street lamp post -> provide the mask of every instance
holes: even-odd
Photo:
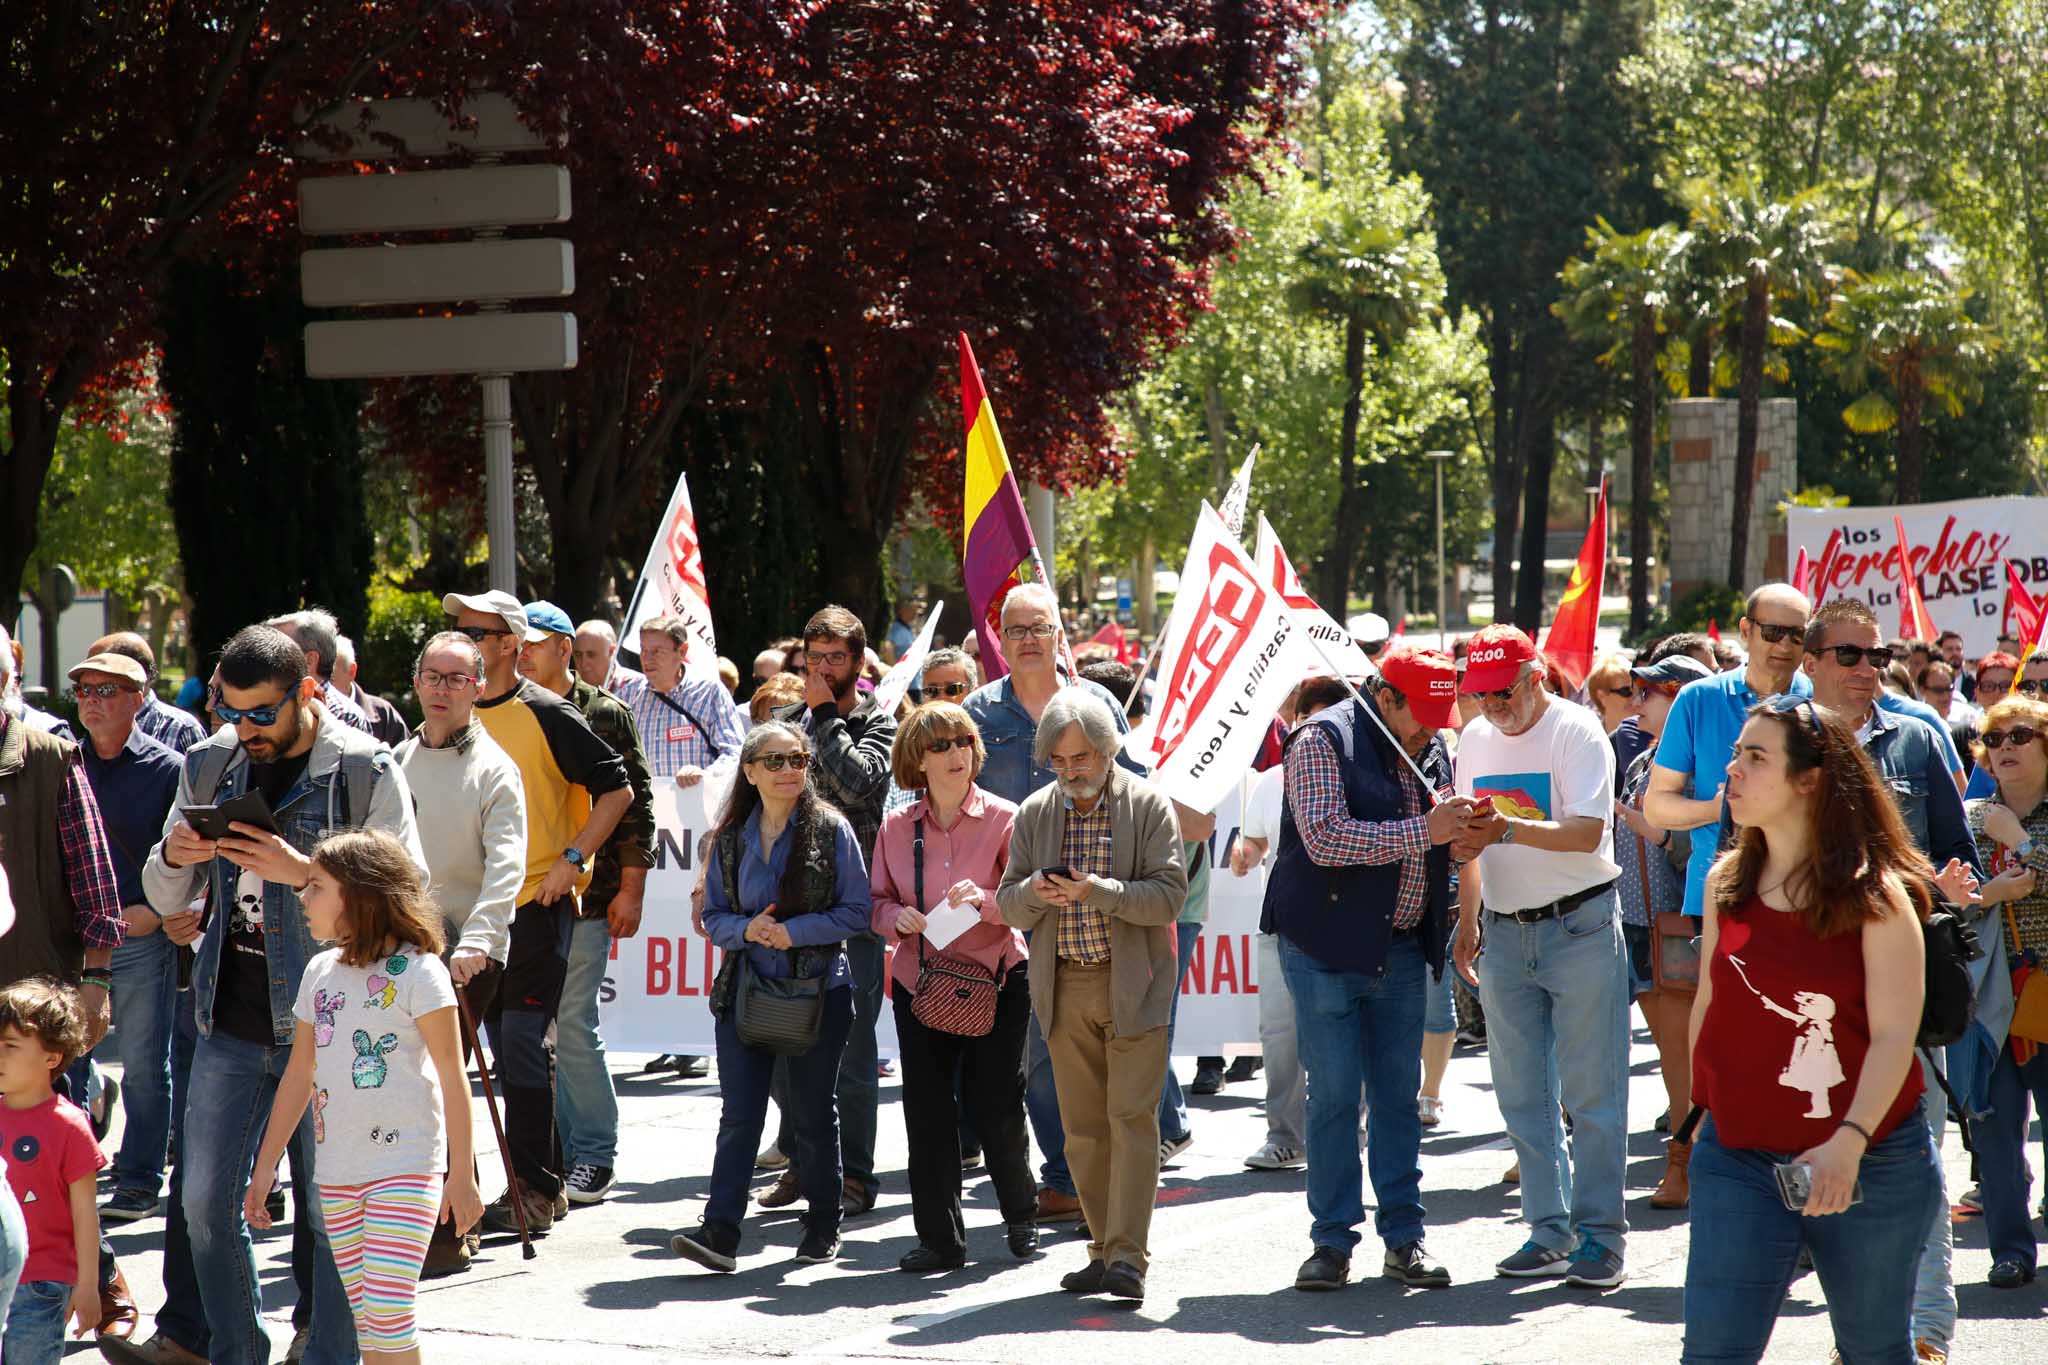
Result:
[[[1435,471],[1437,587],[1437,612],[1439,620],[1439,649],[1448,654],[1447,635],[1447,609],[1444,519],[1444,473],[1446,462],[1455,458],[1455,451],[1439,449],[1425,452],[1425,456],[1433,463]]]

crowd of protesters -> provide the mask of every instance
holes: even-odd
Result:
[[[829,605],[755,655],[744,703],[738,667],[692,668],[685,622],[649,620],[625,665],[615,627],[502,593],[450,594],[412,672],[420,725],[357,683],[353,648],[319,609],[248,627],[226,642],[192,715],[157,700],[155,658],[139,635],[104,636],[70,672],[81,730],[26,706],[0,647],[0,1120],[0,1314],[7,1362],[56,1360],[69,1323],[116,1362],[268,1362],[251,1231],[287,1221],[278,1163],[288,1165],[296,1303],[288,1361],[418,1360],[417,1282],[468,1266],[481,1230],[539,1236],[617,1181],[618,1109],[596,1009],[613,940],[637,933],[655,844],[654,790],[703,785],[712,808],[693,899],[696,926],[723,954],[711,995],[716,1057],[661,1056],[648,1069],[716,1079],[722,1111],[701,1217],[670,1240],[678,1256],[720,1273],[740,1266],[749,1209],[802,1204],[801,1263],[838,1261],[843,1227],[875,1208],[883,996],[897,1026],[915,1242],[900,1269],[941,1275],[981,1256],[961,1204],[962,1171],[987,1167],[1007,1258],[1037,1257],[1043,1224],[1084,1223],[1087,1254],[1060,1282],[1069,1293],[1144,1298],[1159,1172],[1194,1140],[1172,1055],[1177,1001],[1214,879],[1265,868],[1258,1061],[1199,1058],[1195,1094],[1265,1071],[1267,1136],[1246,1167],[1306,1170],[1306,1292],[1347,1284],[1370,1204],[1384,1278],[1436,1290],[1455,1276],[1428,1248],[1421,1154],[1455,1036],[1484,1041],[1526,1225],[1492,1270],[1603,1291],[1628,1279],[1626,1159],[1631,1004],[1655,1044],[1669,1138],[1650,1205],[1690,1212],[1684,1359],[1757,1360],[1803,1256],[1820,1276],[1842,1361],[1945,1360],[1955,1329],[1950,1203],[1982,1211],[1999,1289],[2035,1280],[2027,1109],[2048,1109],[2048,658],[1962,657],[1961,637],[1887,642],[1869,609],[1768,584],[1750,594],[1733,642],[1682,633],[1597,660],[1580,686],[1514,627],[1487,626],[1444,653],[1394,639],[1376,615],[1351,622],[1371,673],[1303,678],[1259,749],[1239,832],[1163,796],[1122,750],[1151,685],[1101,645],[1071,651],[1058,599],[1035,584],[1013,589],[998,618],[1003,675],[985,684],[973,646],[931,650],[898,708],[875,703],[882,666],[910,649],[920,604],[905,603],[875,650],[854,613]],[[1926,1047],[1937,909],[1976,932],[1968,1024]],[[101,1225],[163,1217],[163,1305],[147,1340]],[[505,1107],[505,1188],[485,1204],[466,1102],[473,1019]],[[1950,1200],[1939,1154],[1949,1120],[1962,1119],[1980,1187]],[[92,1058],[111,1022],[121,1087]],[[101,1149],[116,1103],[125,1120],[118,1155]]]

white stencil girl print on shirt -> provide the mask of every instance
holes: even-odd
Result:
[[[1846,1078],[1834,1040],[1833,1023],[1837,1010],[1835,999],[1821,992],[1797,991],[1793,997],[1794,1008],[1789,1009],[1763,994],[1750,982],[1741,959],[1732,955],[1727,958],[1746,986],[1767,1010],[1797,1026],[1788,1060],[1779,1077],[1779,1085],[1808,1094],[1809,1106],[1804,1118],[1825,1119],[1832,1116],[1829,1092]]]

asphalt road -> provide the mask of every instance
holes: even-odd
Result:
[[[1251,1172],[1241,1161],[1263,1141],[1263,1078],[1195,1102],[1194,1145],[1164,1176],[1152,1236],[1153,1267],[1142,1306],[1060,1294],[1056,1280],[1084,1260],[1078,1233],[1053,1229],[1039,1258],[1021,1265],[1008,1255],[988,1181],[969,1182],[970,1264],[949,1275],[915,1279],[894,1269],[913,1241],[896,1082],[884,1081],[881,1132],[882,1200],[873,1213],[848,1225],[842,1262],[809,1268],[791,1260],[800,1232],[789,1211],[750,1218],[738,1274],[714,1276],[672,1256],[667,1237],[700,1216],[719,1109],[715,1084],[639,1078],[640,1056],[615,1057],[622,1108],[620,1183],[606,1203],[574,1211],[522,1262],[515,1239],[491,1238],[469,1273],[425,1285],[420,1301],[426,1359],[437,1362],[549,1361],[552,1365],[663,1360],[1074,1362],[1168,1360],[1184,1365],[1331,1359],[1328,1343],[1351,1343],[1374,1358],[1471,1362],[1675,1361],[1680,1350],[1685,1217],[1647,1207],[1662,1162],[1652,1124],[1663,1102],[1646,1033],[1637,1035],[1631,1096],[1629,1282],[1605,1293],[1493,1278],[1491,1264],[1521,1243],[1517,1194],[1499,1180],[1510,1161],[1483,1052],[1460,1049],[1445,1086],[1446,1122],[1425,1137],[1423,1169],[1432,1250],[1458,1281],[1449,1291],[1410,1291],[1371,1277],[1330,1295],[1293,1291],[1293,1270],[1309,1252],[1302,1172]],[[2048,1356],[2048,1288],[1989,1290],[1981,1220],[1960,1225],[1956,1264],[1962,1312],[1955,1359],[2031,1360]],[[1793,1286],[1767,1360],[1824,1362],[1832,1342],[1818,1286],[1810,1275]],[[161,1300],[157,1219],[116,1230],[112,1237],[146,1315]],[[289,1334],[288,1233],[262,1237],[258,1258],[280,1360]],[[1948,1153],[1952,1193],[1967,1180],[1967,1159],[1951,1135]],[[1376,1270],[1379,1245],[1368,1229],[1355,1269]]]

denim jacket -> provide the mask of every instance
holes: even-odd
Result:
[[[404,843],[424,881],[428,874],[416,827],[410,789],[392,754],[371,736],[327,717],[317,727],[305,771],[274,811],[288,843],[307,854],[330,832],[348,827],[348,802],[338,779],[344,752],[364,757],[376,775],[365,828],[384,829]],[[192,982],[196,1024],[201,1036],[212,1035],[216,987],[230,916],[220,908],[233,905],[240,868],[219,856],[209,864],[174,868],[166,864],[161,840],[151,853],[143,871],[143,887],[151,908],[164,915],[183,912],[203,887],[210,888],[214,914],[196,945]],[[293,888],[265,882],[263,909],[270,981],[270,1008],[274,1042],[281,1047],[292,1042],[295,1024],[293,1009],[305,966],[321,946],[308,929],[299,897]],[[165,823],[165,836],[181,820],[184,806],[228,801],[246,791],[250,765],[231,726],[187,752],[175,802]],[[213,793],[192,791],[193,784],[207,753],[223,748],[236,750]]]
[[[1016,696],[1013,680],[1007,675],[974,691],[962,703],[977,725],[986,751],[986,760],[975,782],[985,790],[1017,805],[1055,779],[1052,770],[1034,763],[1034,749],[1037,724]],[[1109,705],[1121,734],[1129,729],[1121,700],[1099,685],[1082,679],[1069,685],[1081,687]],[[1144,774],[1142,768],[1119,752],[1118,762],[1135,773]]]
[[[1932,725],[1915,717],[1873,707],[1870,735],[1866,747],[1917,844],[1938,871],[1952,858],[1960,859],[1982,879],[1985,868],[1978,856],[1962,800],[1949,769],[1940,736]]]

